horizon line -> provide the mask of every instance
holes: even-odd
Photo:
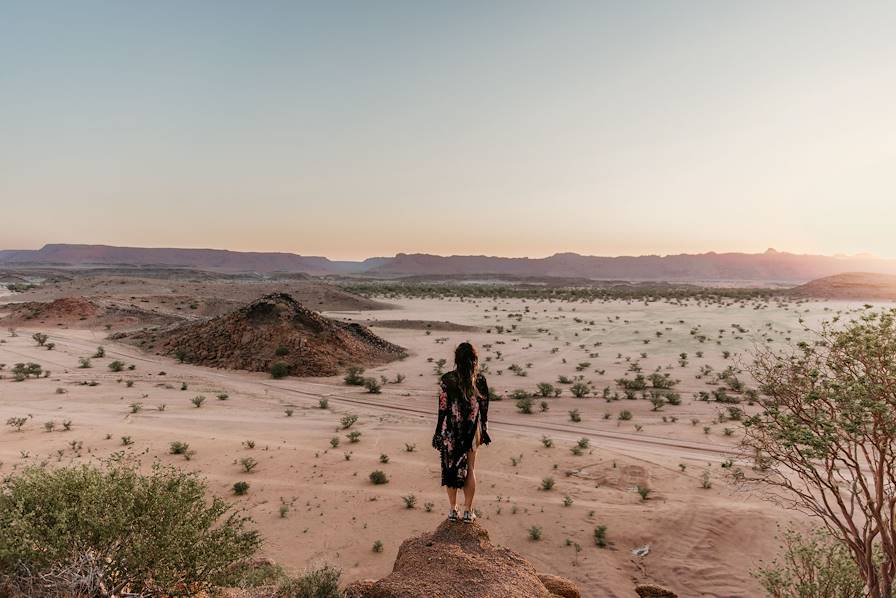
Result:
[[[711,250],[693,253],[684,252],[604,255],[589,253],[581,253],[573,251],[558,251],[544,256],[492,255],[482,253],[454,254],[442,254],[417,251],[398,251],[391,255],[373,255],[352,259],[335,259],[325,255],[282,250],[233,249],[216,247],[119,245],[104,243],[90,243],[50,242],[36,248],[1,248],[0,252],[21,251],[39,251],[53,246],[86,247],[120,249],[215,251],[248,254],[287,255],[305,258],[320,258],[335,262],[362,262],[373,259],[391,259],[401,256],[425,256],[443,258],[471,257],[475,258],[531,260],[541,260],[563,255],[574,255],[579,257],[612,259],[623,258],[641,258],[654,257],[663,258],[683,256],[726,255],[790,255],[800,257],[820,257],[846,259],[860,258],[878,260],[892,260],[896,258],[884,257],[868,252],[824,254],[820,253],[799,253],[791,251],[780,251],[771,247],[763,251],[726,251],[722,252]]]

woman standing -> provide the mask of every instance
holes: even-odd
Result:
[[[450,508],[448,520],[458,521],[457,491],[462,487],[464,494],[464,506],[463,521],[470,524],[474,520],[473,503],[476,488],[475,467],[477,450],[480,445],[490,443],[487,423],[489,392],[485,377],[479,371],[478,353],[470,343],[464,342],[457,346],[455,353],[455,370],[441,376],[438,403],[438,420],[432,443],[433,447],[440,451],[441,459],[442,485],[447,487]]]

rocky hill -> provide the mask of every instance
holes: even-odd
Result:
[[[487,532],[477,521],[471,524],[445,522],[433,532],[406,540],[401,545],[392,571],[388,576],[377,581],[368,580],[351,583],[346,589],[346,598],[466,598],[472,596],[484,598],[578,598],[582,595],[571,581],[556,576],[539,574],[531,564],[522,557],[509,549],[492,545]]]
[[[275,362],[285,364],[288,374],[298,376],[334,376],[347,366],[355,364],[374,365],[404,357],[404,349],[379,337],[362,325],[331,320],[303,306],[288,294],[273,292],[235,311],[204,321],[188,323],[166,330],[140,332],[117,337],[153,352],[178,357],[188,362],[212,367],[258,371],[270,371]]]
[[[351,583],[345,588],[345,598],[504,598],[580,598],[582,594],[574,582],[558,576],[540,573],[524,558],[508,548],[493,546],[487,531],[478,521],[471,524],[444,522],[434,531],[404,541],[400,547],[391,574],[379,580],[364,580]],[[665,588],[651,584],[641,584],[633,586],[632,595],[644,598],[676,598],[677,594]],[[588,598],[607,598],[608,594],[601,593]]]
[[[861,272],[852,272],[816,279],[791,290],[791,294],[806,297],[851,300],[896,300],[896,276],[891,275]]]

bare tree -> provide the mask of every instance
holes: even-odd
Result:
[[[743,481],[762,484],[787,505],[819,518],[835,538],[846,546],[857,565],[870,598],[891,598],[896,574],[896,422],[896,309],[882,312],[867,312],[844,326],[824,323],[812,343],[802,342],[788,354],[761,348],[751,369],[765,396],[762,400],[763,411],[745,421],[744,447],[757,459],[754,471],[741,474]]]

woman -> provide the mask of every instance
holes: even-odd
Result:
[[[441,452],[442,485],[447,487],[450,508],[448,520],[458,521],[457,490],[462,487],[464,492],[464,506],[463,521],[470,524],[475,518],[472,507],[476,486],[475,471],[476,453],[480,444],[490,444],[487,423],[489,392],[485,378],[479,371],[478,353],[470,343],[464,342],[457,346],[455,353],[455,370],[441,376],[438,403],[438,421],[431,445]]]

